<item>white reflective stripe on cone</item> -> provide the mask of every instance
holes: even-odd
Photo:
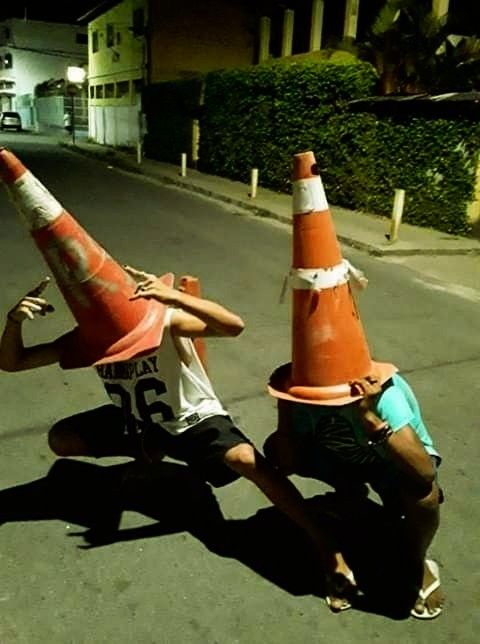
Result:
[[[342,262],[328,269],[316,268],[317,269],[295,268],[291,268],[288,278],[292,289],[301,290],[323,290],[336,287],[346,283],[352,279],[357,287],[364,288],[368,285],[368,281],[363,272],[356,268],[347,260],[343,258]]]
[[[329,208],[322,182],[320,177],[311,177],[313,178],[298,180],[293,182],[293,214],[303,214],[315,211],[325,211]]]
[[[11,185],[7,186],[8,191],[15,206],[25,221],[30,230],[39,229],[49,224],[61,215],[64,210],[62,205],[56,200],[40,181],[35,178],[31,172],[27,171]]]
[[[329,269],[315,269],[293,268],[290,272],[290,284],[293,289],[304,290],[322,290],[335,287],[348,282],[348,268],[343,262]]]

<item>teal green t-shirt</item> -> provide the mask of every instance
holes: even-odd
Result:
[[[295,403],[291,407],[291,422],[294,433],[304,438],[312,448],[317,444],[342,453],[342,457],[352,462],[366,462],[375,460],[375,454],[383,458],[388,458],[385,448],[381,445],[373,450],[367,446],[367,439],[359,417],[357,405],[351,404],[336,407]],[[401,375],[393,374],[390,385],[385,388],[378,400],[375,410],[380,419],[387,421],[395,433],[408,424],[417,435],[429,454],[440,458],[422,418],[418,402],[411,388]],[[346,427],[350,427],[350,435]]]
[[[377,408],[378,416],[389,423],[394,432],[399,430],[406,425],[410,425],[420,439],[426,450],[430,454],[439,457],[438,453],[434,447],[432,439],[426,427],[422,418],[418,402],[412,390],[407,382],[398,374],[394,374],[392,378],[393,385],[387,388],[382,394],[377,404]]]

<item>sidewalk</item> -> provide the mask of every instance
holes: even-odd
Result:
[[[102,160],[115,167],[147,176],[164,184],[174,185],[224,202],[248,211],[257,216],[272,218],[285,223],[292,223],[292,199],[290,195],[276,193],[260,187],[254,200],[249,197],[249,185],[219,177],[204,174],[188,168],[186,177],[180,177],[180,167],[145,158],[138,165],[136,157],[132,154],[92,143],[79,142],[74,146],[69,142],[59,141],[64,147]],[[350,210],[334,206],[330,206],[339,242],[364,251],[375,256],[402,257],[424,255],[480,255],[480,240],[456,236],[433,230],[401,223],[397,242],[390,244],[387,238],[391,219]]]

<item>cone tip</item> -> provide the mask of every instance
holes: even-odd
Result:
[[[293,171],[292,175],[293,180],[306,179],[316,177],[319,175],[318,167],[316,161],[313,151],[307,151],[298,153],[293,156]]]

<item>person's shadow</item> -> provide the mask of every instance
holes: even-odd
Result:
[[[0,491],[0,522],[27,521],[58,519],[86,528],[84,532],[69,534],[83,537],[82,549],[105,546],[114,543],[187,531],[218,556],[234,558],[293,595],[324,595],[317,559],[307,536],[275,507],[263,508],[247,519],[226,521],[210,486],[197,478],[187,466],[167,461],[152,466],[131,462],[108,466],[63,458],[57,460],[45,477]],[[378,613],[399,619],[407,617],[417,589],[410,589],[403,573],[405,568],[398,528],[387,523],[380,505],[367,500],[355,520],[346,518],[336,506],[334,493],[312,497],[307,502],[326,532],[339,542],[364,594],[353,605],[360,610]],[[140,527],[120,529],[121,514],[125,510],[134,511],[157,521]]]

